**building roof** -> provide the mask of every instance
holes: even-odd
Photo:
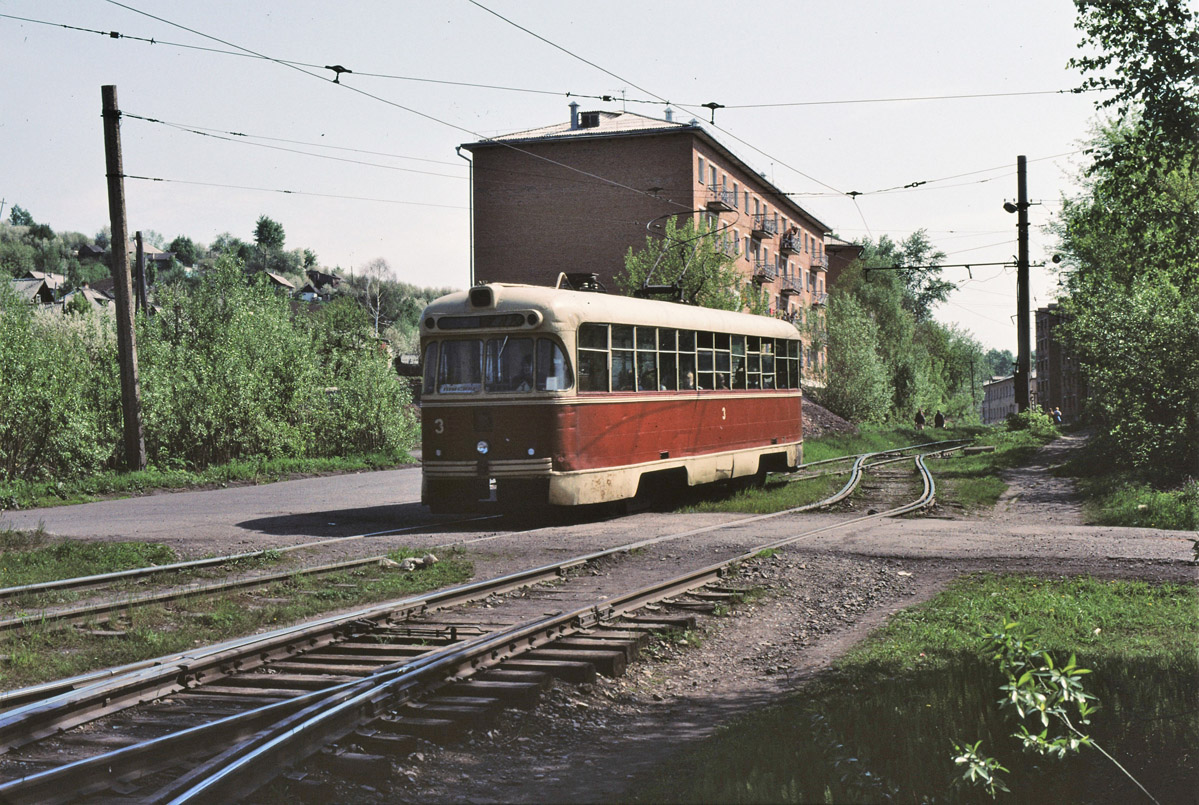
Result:
[[[281,275],[271,272],[262,272],[274,283],[289,290],[294,291],[295,287],[293,283],[290,282]]]
[[[53,292],[45,280],[40,278],[23,278],[11,280],[12,287],[18,299],[30,304],[47,302],[47,296],[52,302]]]
[[[113,299],[106,293],[85,286],[62,297],[60,301],[64,306],[70,302],[73,297],[80,295],[93,307],[103,307],[112,303]]]
[[[703,131],[697,121],[685,124],[650,117],[630,112],[613,112],[602,111],[580,113],[584,115],[596,115],[597,126],[572,126],[569,120],[560,123],[499,136],[470,145],[484,146],[492,142],[505,143],[520,141],[562,138],[578,139],[617,135],[656,133],[687,130]]]
[[[559,123],[502,135],[461,145],[472,153],[478,149],[541,142],[560,142],[621,137],[666,135],[687,133],[696,136],[721,153],[770,191],[777,204],[786,206],[796,211],[824,233],[832,232],[831,228],[793,201],[789,196],[719,141],[694,118],[684,124],[629,112],[579,112],[577,121],[568,120]],[[595,115],[595,125],[582,125],[583,118]]]
[[[31,279],[44,280],[51,290],[56,290],[65,284],[67,280],[64,275],[50,272],[45,272],[34,270],[28,270],[25,275],[25,279]]]

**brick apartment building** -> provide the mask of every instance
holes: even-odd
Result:
[[[1081,415],[1085,394],[1078,366],[1054,331],[1062,323],[1064,314],[1055,302],[1036,311],[1036,385],[1037,397],[1043,410],[1060,408],[1066,422],[1077,421]]]
[[[773,314],[823,332],[827,289],[826,226],[717,141],[696,121],[675,123],[669,110],[664,120],[627,112],[580,112],[573,102],[568,121],[461,146],[472,153],[472,280],[555,285],[561,272],[592,274],[611,292],[628,250],[644,248],[648,223],[669,214],[691,215],[726,228],[720,234],[740,273],[768,292]],[[809,376],[826,364],[825,349],[812,349],[812,339],[805,335],[804,367]]]

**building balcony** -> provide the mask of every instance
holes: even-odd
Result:
[[[810,263],[810,268],[818,270],[828,270],[828,260],[827,255],[821,255],[819,256],[813,256]]]
[[[706,202],[706,210],[713,212],[728,212],[734,210],[734,203],[735,199],[734,194],[730,191],[718,186],[709,186]]]
[[[776,267],[772,261],[754,260],[754,271],[753,278],[755,282],[761,283],[773,281],[776,276]]]
[[[802,280],[792,277],[785,277],[781,279],[781,294],[785,296],[798,295],[802,293]]]
[[[815,307],[823,307],[827,305],[828,297],[828,292],[822,293],[812,293],[812,305]]]
[[[792,231],[784,234],[780,240],[779,247],[780,252],[784,254],[789,254],[801,252],[802,247],[802,234],[796,231]]]
[[[756,214],[752,226],[752,236],[757,239],[769,238],[777,235],[778,224],[777,218],[769,216],[765,214]]]

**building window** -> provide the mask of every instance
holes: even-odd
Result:
[[[750,240],[748,235],[744,237],[744,243],[743,254],[747,260],[751,259]]]
[[[733,200],[733,204],[734,208],[737,208],[739,199],[738,200],[739,191],[737,182],[733,182],[732,189]]]
[[[699,155],[698,160],[698,183],[702,185],[705,179],[705,161],[703,157]]]
[[[716,166],[710,164],[709,168],[710,174],[710,186],[713,190],[716,189],[717,185],[718,172]]]

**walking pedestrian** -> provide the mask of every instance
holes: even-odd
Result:
[[[935,427],[939,429],[944,428],[945,424],[945,418],[941,411],[939,410],[935,413],[934,422]]]
[[[923,431],[926,420],[922,408],[917,410],[915,417],[915,426],[918,431]]]

